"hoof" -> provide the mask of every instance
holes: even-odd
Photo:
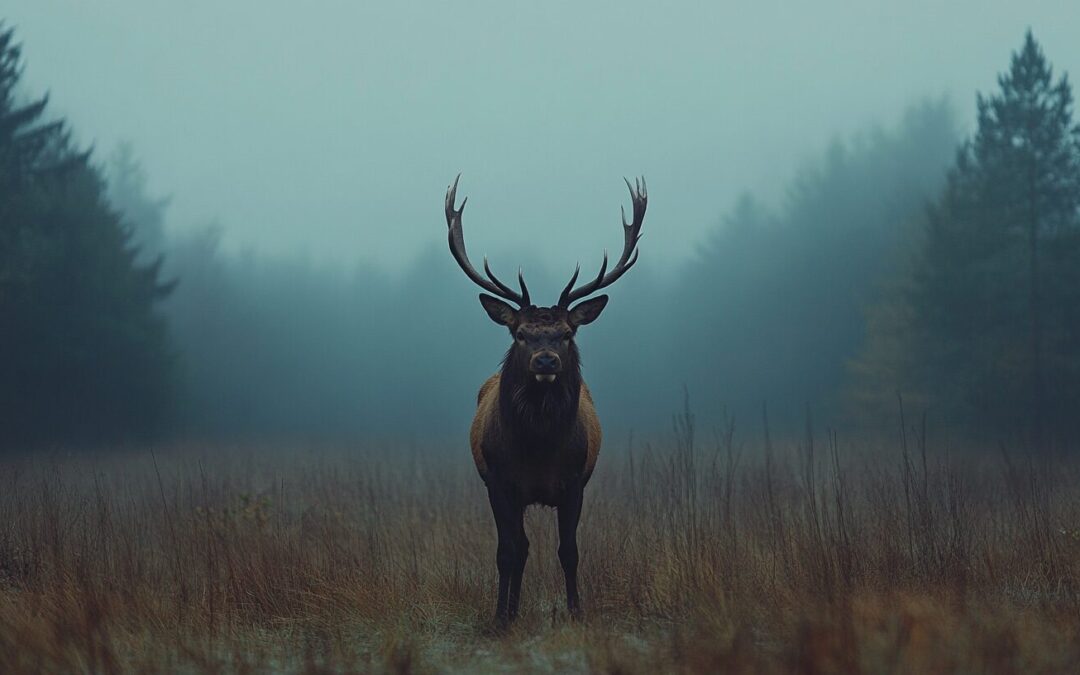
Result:
[[[483,632],[486,636],[493,637],[500,637],[505,635],[509,632],[512,622],[508,617],[496,615],[486,625]]]

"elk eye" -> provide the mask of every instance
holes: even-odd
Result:
[[[523,342],[525,341],[525,336],[523,332],[519,330],[516,334],[516,339]]]
[[[565,341],[569,341],[573,336],[573,333],[570,331],[566,331],[568,332],[564,333],[563,338]]]

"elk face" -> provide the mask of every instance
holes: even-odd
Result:
[[[635,264],[638,258],[637,246],[647,206],[647,192],[644,178],[631,184],[626,180],[631,196],[633,217],[629,222],[623,212],[623,251],[611,269],[606,251],[598,274],[591,280],[576,286],[581,267],[577,267],[555,306],[539,307],[532,304],[522,273],[518,272],[519,293],[498,279],[491,270],[485,257],[482,276],[472,264],[466,252],[461,217],[467,200],[462,200],[460,207],[455,206],[459,175],[447,191],[444,204],[450,252],[467,277],[490,294],[480,294],[480,301],[493,321],[508,328],[515,341],[508,356],[532,375],[535,382],[551,384],[568,368],[577,366],[577,350],[573,339],[578,327],[592,322],[598,317],[608,300],[606,295],[585,299],[616,281]],[[516,308],[502,300],[513,302]]]
[[[604,295],[582,302],[570,310],[560,306],[546,307],[527,306],[517,311],[508,304],[492,296],[481,294],[480,301],[492,320],[507,327],[515,340],[509,358],[517,360],[538,383],[554,383],[566,367],[575,362],[577,355],[574,339],[578,327],[592,322],[599,316],[608,301],[608,296]]]

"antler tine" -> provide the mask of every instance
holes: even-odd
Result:
[[[522,291],[521,295],[515,292],[499,280],[490,270],[486,257],[484,259],[484,269],[488,279],[479,274],[469,260],[466,252],[462,228],[462,215],[468,197],[463,199],[460,207],[455,209],[456,193],[460,176],[460,172],[448,189],[445,200],[445,211],[448,228],[448,241],[451,254],[468,277],[484,290],[524,307],[529,304],[528,292],[519,270],[519,281]]]
[[[608,255],[605,249],[603,263],[599,273],[595,279],[575,289],[573,288],[578,276],[577,270],[560,296],[559,307],[569,307],[570,303],[585,297],[615,282],[637,262],[639,252],[636,248],[647,207],[647,188],[644,177],[635,180],[634,184],[624,177],[625,182],[631,194],[633,219],[628,223],[625,217],[625,208],[621,207],[622,222],[624,233],[624,245],[622,253],[611,271],[607,272]]]
[[[580,263],[577,263],[574,271],[569,282],[564,288],[560,295],[558,306],[565,307],[569,305],[569,296],[580,274]]]
[[[520,266],[518,272],[518,281],[521,288],[520,297],[510,288],[496,277],[491,270],[488,262],[487,255],[483,257],[483,265],[484,271],[487,276],[500,290],[504,294],[509,294],[521,298],[520,302],[521,306],[526,306],[530,304],[529,293],[524,281],[522,271]]]
[[[531,304],[529,293],[523,277],[523,272],[521,267],[519,265],[518,274],[518,281],[521,291],[522,301],[525,306]]]
[[[607,249],[604,249],[603,254],[602,264],[600,270],[595,278],[592,283],[597,284],[601,282],[607,270],[609,259]]]

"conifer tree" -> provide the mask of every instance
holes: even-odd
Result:
[[[1080,130],[1072,121],[1072,93],[1066,76],[1055,80],[1049,63],[1029,30],[1020,50],[1013,54],[1009,70],[998,77],[999,91],[977,99],[978,130],[959,150],[942,196],[928,209],[925,239],[900,293],[890,300],[904,307],[873,311],[869,342],[860,369],[882,375],[882,345],[897,342],[896,335],[882,335],[883,330],[899,330],[905,335],[893,366],[894,385],[940,411],[943,417],[990,433],[1013,432],[1040,446],[1048,430],[1059,436],[1073,423],[1070,408],[1080,394],[1080,315],[1077,310],[1080,255]],[[881,323],[882,317],[906,317],[907,325]]]
[[[75,148],[63,121],[45,119],[46,97],[22,104],[16,93],[22,68],[21,51],[12,31],[0,25],[0,444],[24,446],[56,442],[92,442],[150,433],[161,426],[168,408],[172,360],[166,327],[156,305],[172,288],[160,278],[161,259],[139,263],[129,230],[107,201],[104,182],[88,153]]]

